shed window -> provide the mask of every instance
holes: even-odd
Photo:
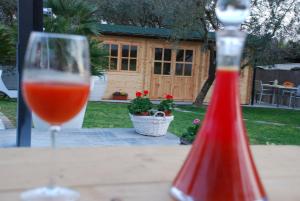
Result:
[[[176,62],[175,75],[178,76],[192,76],[192,72],[193,56],[194,54],[193,50],[189,50],[179,49],[176,54]]]
[[[122,70],[123,71],[137,71],[137,55],[138,47],[134,45],[120,44],[115,44],[111,43],[113,44],[106,44],[106,46],[109,51],[109,57],[108,55],[109,63],[109,70],[116,71]]]
[[[121,70],[130,71],[136,71],[137,59],[137,46],[129,45],[121,45],[122,52],[121,59],[122,57],[122,61]]]
[[[118,62],[118,44],[107,44],[105,45],[109,52],[109,57],[108,55],[109,63],[108,61],[109,65],[108,63],[109,70],[117,70]]]
[[[172,50],[170,49],[159,48],[155,48],[155,53],[154,60],[155,58],[154,65],[154,74],[171,75],[171,60]]]

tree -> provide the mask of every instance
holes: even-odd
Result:
[[[83,0],[49,0],[44,2],[44,7],[52,8],[53,15],[44,17],[44,26],[46,31],[50,32],[65,33],[86,35],[89,39],[91,62],[91,71],[93,75],[100,75],[108,65],[107,57],[108,53],[99,40],[94,37],[99,35],[99,28],[97,19],[95,13],[98,7]],[[0,27],[0,55],[1,63],[5,65],[10,65],[15,63],[16,51],[16,43],[17,37],[16,20],[15,16],[17,8],[16,0],[0,0],[0,18],[1,22]]]
[[[210,51],[210,57],[209,73],[195,101],[195,105],[201,105],[215,78],[216,63],[215,58],[215,44],[209,40],[209,32],[214,32],[222,28],[216,17],[215,12],[216,0],[127,0],[88,0],[88,3],[82,0],[47,0],[47,7],[51,7],[56,17],[50,17],[45,20],[46,30],[58,32],[82,34],[88,35],[91,40],[93,34],[99,34],[97,23],[104,21],[108,23],[131,25],[146,27],[161,27],[170,28],[174,30],[173,38],[175,41],[186,37],[189,32],[196,31],[203,35],[203,39],[205,45],[202,51]],[[245,54],[245,62],[242,68],[248,65],[255,66],[258,64],[271,64],[275,62],[285,61],[287,57],[297,60],[299,57],[299,50],[300,18],[298,14],[300,7],[296,0],[252,0],[251,11],[251,17],[240,27],[251,35],[247,41]],[[11,2],[8,0],[0,0],[0,5],[8,6],[4,2]],[[14,13],[14,8],[1,10],[11,10],[7,13]],[[97,56],[92,56],[92,62],[97,60]],[[10,16],[15,16],[12,14],[7,14]]]
[[[98,6],[97,16],[99,21],[104,21],[108,23],[118,24],[123,25],[130,25],[146,27],[163,27],[162,16],[163,13],[157,11],[156,0],[129,0],[131,1],[125,0],[89,0],[89,1],[97,4]]]
[[[10,66],[15,64],[16,58],[16,45],[17,33],[16,18],[17,6],[16,8],[17,2],[14,0],[0,0],[0,59],[1,65],[8,65]]]
[[[17,32],[16,25],[14,24],[10,26],[4,25],[5,24],[0,24],[0,60],[2,65],[14,65],[16,60],[16,44]]]
[[[299,25],[300,19],[298,15],[296,2],[298,0],[289,0],[288,4],[285,0],[279,0],[275,1],[269,0],[253,0],[252,2],[250,18],[240,27],[252,35],[247,40],[244,57],[244,61],[248,61],[242,64],[242,68],[249,66],[255,66],[258,64],[272,64],[275,62],[282,62],[288,55],[289,49],[292,45],[283,45],[289,41],[284,41],[283,38],[291,40],[297,40],[297,37],[300,31]],[[165,12],[173,23],[169,24],[176,30],[179,37],[183,36],[190,31],[197,31],[202,34],[206,45],[203,51],[210,51],[210,60],[208,76],[196,98],[194,105],[201,106],[215,78],[216,64],[215,44],[208,42],[208,34],[210,31],[217,32],[222,26],[218,21],[215,14],[216,0],[197,0],[193,1],[183,0],[174,4],[173,0],[171,13]],[[294,51],[300,47],[299,40],[292,43]],[[162,10],[166,10],[171,2],[161,4]],[[296,57],[300,57],[299,53]]]
[[[216,64],[215,55],[215,44],[209,41],[209,32],[214,32],[219,30],[222,26],[218,21],[215,14],[215,9],[217,0],[133,0],[117,0],[113,1],[105,0],[91,0],[100,5],[100,11],[99,19],[109,23],[133,25],[148,27],[162,27],[171,28],[175,31],[172,39],[183,39],[190,31],[197,31],[202,34],[205,45],[202,51],[210,51],[210,63],[208,76],[199,92],[195,101],[195,105],[201,105],[215,78]],[[282,38],[288,38],[292,41],[294,46],[299,47],[299,42],[295,41],[300,32],[298,26],[300,22],[296,4],[297,0],[252,0],[251,11],[251,17],[243,24],[241,28],[251,34],[252,37],[248,37],[244,60],[248,62],[243,64],[242,68],[246,66],[254,66],[261,64],[283,61],[289,51],[286,49],[292,47],[289,45],[283,45],[289,41],[283,41]],[[149,21],[140,19],[149,19]]]
[[[297,40],[297,34],[299,38],[300,28],[299,26],[300,20],[297,10],[297,0],[280,0],[274,1],[256,0],[252,2],[251,17],[243,26],[243,27],[250,35],[247,42],[247,54],[249,62],[252,66],[273,64],[275,63],[284,62],[287,55],[286,54],[291,46],[287,45],[290,42],[299,48],[300,44]],[[297,57],[300,57],[299,53]]]
[[[83,0],[48,0],[45,6],[52,9],[53,15],[45,18],[44,24],[46,31],[54,32],[67,33],[80,34],[90,36],[99,35],[98,21],[97,21],[95,13],[97,10],[96,6],[87,2]]]
[[[0,0],[0,19],[1,23],[2,23],[6,25],[13,25],[15,23],[17,10],[17,1],[15,0]]]
[[[64,33],[76,34],[85,35],[88,37],[90,50],[91,64],[91,73],[94,75],[101,75],[104,69],[106,69],[108,65],[107,57],[108,53],[107,51],[101,43],[95,36],[98,36],[100,31],[97,19],[95,13],[97,11],[97,7],[93,4],[87,2],[83,0],[49,0],[45,3],[47,7],[52,9],[53,15],[46,17],[44,21],[45,30],[49,32]]]

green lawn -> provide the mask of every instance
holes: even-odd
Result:
[[[300,111],[279,109],[249,108],[243,108],[243,112],[251,144],[289,144],[300,145]],[[109,103],[89,102],[87,111],[84,123],[84,127],[88,128],[99,127],[97,128],[133,127],[129,119],[127,108],[127,104],[117,104]],[[196,108],[192,106],[178,106],[179,111],[174,111],[175,119],[168,130],[179,136],[183,133],[188,126],[190,126],[194,118],[198,118],[203,119],[205,112],[205,108]],[[8,100],[0,100],[0,112],[4,113],[15,124],[16,108],[16,102]],[[268,122],[283,124],[285,125],[278,125],[268,124]]]
[[[16,106],[17,102],[12,100],[4,99],[5,100],[1,99],[0,100],[0,112],[4,114],[7,118],[9,118],[14,125],[16,125],[16,114],[17,110]]]

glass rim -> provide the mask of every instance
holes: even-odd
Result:
[[[32,31],[30,35],[33,36],[37,36],[50,38],[54,38],[69,39],[70,39],[87,40],[86,36],[73,34],[59,33],[44,32]]]

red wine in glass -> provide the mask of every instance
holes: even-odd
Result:
[[[47,122],[53,125],[59,125],[69,120],[75,116],[82,108],[86,102],[88,97],[89,91],[89,85],[85,84],[76,83],[60,82],[47,82],[39,81],[34,82],[26,81],[22,84],[25,97],[27,103],[30,107],[36,114]]]

